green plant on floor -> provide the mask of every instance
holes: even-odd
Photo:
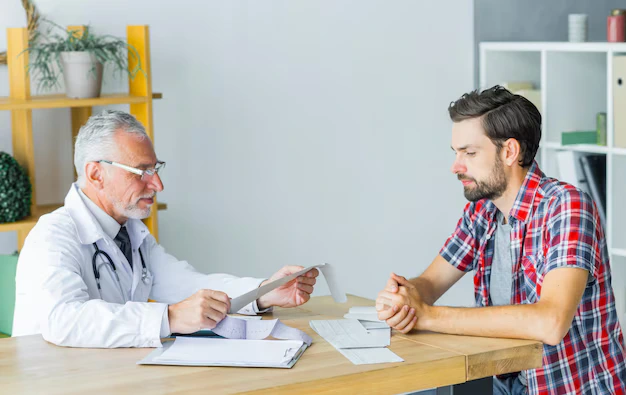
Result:
[[[0,223],[15,222],[29,215],[30,211],[32,190],[30,181],[25,171],[13,157],[5,152],[0,152]]]
[[[145,73],[141,66],[141,60],[137,51],[134,47],[122,39],[109,35],[102,35],[94,34],[89,26],[85,26],[84,31],[74,30],[67,30],[51,21],[43,19],[48,28],[42,33],[40,29],[29,42],[29,46],[26,50],[30,55],[30,60],[28,68],[29,73],[38,81],[38,89],[44,91],[58,86],[59,77],[63,72],[63,64],[60,54],[70,52],[86,52],[91,54],[104,66],[110,65],[116,73],[127,74],[132,80],[138,72]],[[137,65],[131,71],[128,64],[128,56],[137,59]],[[95,74],[95,65],[90,72]]]

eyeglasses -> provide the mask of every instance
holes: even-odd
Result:
[[[135,174],[141,176],[141,180],[144,181],[149,177],[153,177],[155,174],[159,174],[162,169],[164,168],[166,163],[162,161],[157,161],[156,166],[153,168],[143,170],[132,167],[126,165],[111,161],[105,160],[99,160],[98,163],[106,163],[118,167]]]

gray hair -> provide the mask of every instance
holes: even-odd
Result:
[[[76,138],[74,156],[74,163],[77,175],[77,182],[80,188],[85,187],[85,164],[92,161],[105,160],[114,160],[113,156],[117,148],[114,139],[116,131],[122,131],[135,134],[148,139],[144,126],[132,115],[121,111],[106,110],[99,114],[91,116],[85,125],[81,127]]]

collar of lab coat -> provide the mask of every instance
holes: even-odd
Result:
[[[105,236],[106,234],[99,223],[80,197],[77,184],[73,183],[65,199],[65,207],[76,228],[79,240],[83,244],[91,244],[99,240],[104,239],[109,242]],[[141,220],[133,219],[129,219],[126,224],[127,229],[130,237],[132,249],[137,249],[150,232],[147,227]]]

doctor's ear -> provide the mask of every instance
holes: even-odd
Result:
[[[85,176],[87,183],[92,185],[97,189],[102,189],[104,186],[104,172],[102,168],[100,163],[94,162],[88,162],[85,166]]]

